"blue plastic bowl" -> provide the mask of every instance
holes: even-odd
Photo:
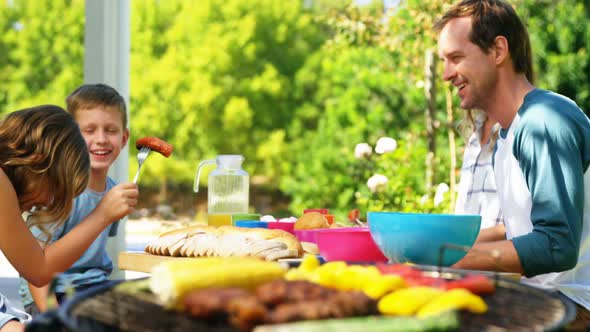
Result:
[[[409,262],[417,264],[438,265],[441,254],[441,248],[444,248],[442,258],[442,266],[450,266],[454,264],[465,256],[466,252],[455,246],[471,247],[475,241],[480,229],[481,217],[477,215],[424,214],[416,213],[378,212],[369,212],[367,216],[371,234],[375,242],[390,262],[399,263]]]

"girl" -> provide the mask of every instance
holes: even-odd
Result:
[[[498,138],[499,125],[481,110],[466,110],[465,117],[459,126],[459,130],[467,140],[463,157],[463,164],[461,169],[458,196],[455,207],[455,214],[481,214],[481,229],[504,225],[504,221],[497,192],[492,162],[494,147]]]
[[[0,249],[20,275],[36,286],[43,286],[51,280],[54,274],[66,270],[79,258],[93,241],[107,226],[129,214],[137,202],[138,191],[136,185],[129,183],[117,185],[108,192],[96,208],[83,222],[61,239],[43,249],[29,230],[22,217],[23,212],[32,211],[30,225],[36,225],[42,228],[60,226],[70,213],[73,199],[86,188],[89,176],[89,156],[85,142],[74,119],[59,106],[44,105],[18,111],[10,114],[0,123]],[[0,295],[0,331],[21,331],[25,328],[21,323],[27,318],[9,305],[6,299]]]

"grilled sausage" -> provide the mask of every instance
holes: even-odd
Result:
[[[141,149],[142,147],[146,147],[161,154],[166,157],[168,157],[172,154],[173,150],[173,146],[170,144],[156,137],[144,137],[136,140],[136,148]]]
[[[370,298],[361,292],[349,291],[337,291],[323,299],[319,299],[295,302],[286,302],[278,305],[268,312],[265,318],[265,323],[275,324],[291,322],[303,320],[312,320],[372,315],[377,313],[376,301]]]
[[[248,291],[238,288],[210,288],[201,290],[194,291],[186,295],[183,301],[185,309],[194,317],[199,318],[207,318],[214,315],[227,314],[230,302],[236,298],[253,296]]]
[[[306,281],[287,281],[283,279],[279,279],[262,285],[257,288],[255,292],[258,299],[266,305],[273,307],[279,304],[294,302],[308,301],[327,298],[339,291]]]

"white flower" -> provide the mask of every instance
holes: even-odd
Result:
[[[382,154],[395,151],[397,147],[397,143],[395,139],[388,137],[381,137],[377,142],[375,149],[375,153]]]
[[[271,215],[265,215],[260,218],[261,221],[272,222],[276,221],[275,217]]]
[[[355,158],[359,159],[370,156],[372,153],[372,149],[370,145],[366,143],[358,143],[355,147],[355,149],[354,154]]]
[[[422,196],[420,200],[420,204],[423,205],[425,205],[428,201],[429,198],[428,195],[427,196],[426,194]]]
[[[385,186],[388,182],[388,178],[385,176],[381,174],[376,174],[374,175],[368,179],[367,184],[367,185],[371,191],[372,192],[376,192],[384,188]]]
[[[445,183],[440,183],[437,187],[434,199],[434,205],[437,206],[443,202],[445,194],[448,192],[449,192],[449,186]]]
[[[282,218],[277,221],[281,222],[296,222],[297,220],[297,218],[293,216],[286,218]]]

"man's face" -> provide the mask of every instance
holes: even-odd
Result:
[[[108,171],[108,169],[118,156],[121,150],[127,142],[128,138],[128,130],[123,127],[121,114],[116,107],[97,106],[92,108],[78,110],[75,115],[76,120],[86,142],[90,157],[92,171]]]
[[[449,82],[457,88],[457,93],[461,100],[461,107],[465,109],[472,109],[476,108],[486,110],[490,102],[493,102],[493,91],[497,82],[497,75],[493,52],[484,53],[481,48],[469,40],[469,35],[471,31],[471,17],[462,17],[453,19],[446,24],[439,34],[438,49],[439,55],[443,61],[444,65],[443,79]]]

